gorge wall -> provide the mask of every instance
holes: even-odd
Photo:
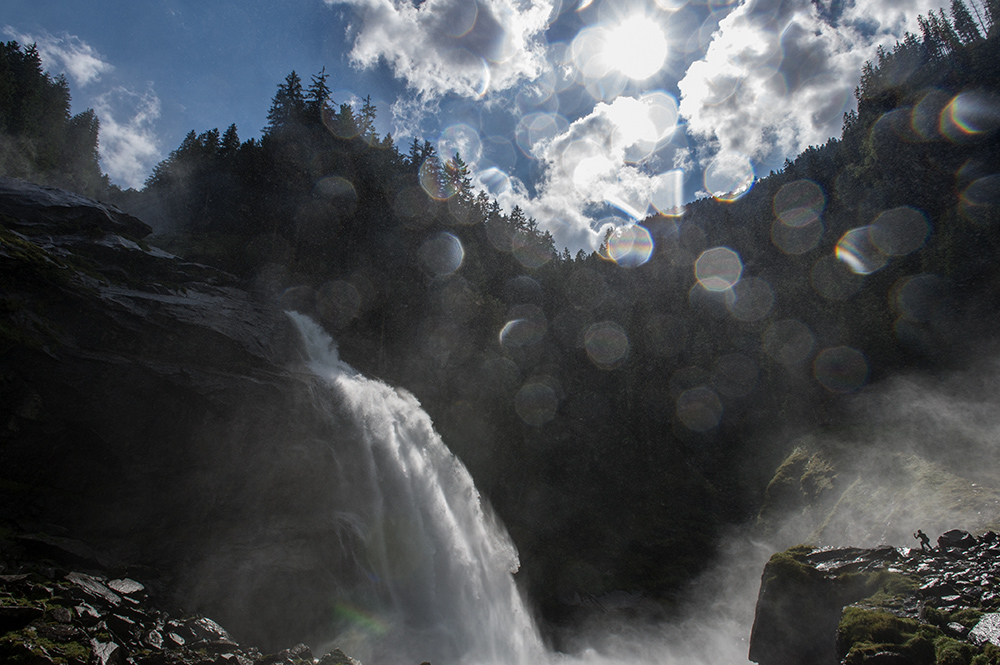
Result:
[[[149,227],[117,210],[65,192],[0,177],[0,305],[5,315],[0,328],[0,519],[25,531],[94,544],[104,565],[151,565],[186,609],[210,613],[236,635],[269,650],[327,635],[332,621],[329,590],[358,574],[345,545],[345,526],[330,518],[343,500],[335,490],[342,463],[335,442],[353,436],[344,420],[313,409],[310,374],[288,363],[300,355],[297,334],[283,313],[261,304],[225,273],[169,255],[142,242]]]

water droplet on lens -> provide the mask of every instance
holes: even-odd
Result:
[[[597,366],[606,369],[616,367],[626,360],[629,350],[629,342],[627,334],[621,326],[611,321],[606,321],[590,325],[584,334],[584,344],[589,357]]]
[[[923,214],[911,207],[899,207],[880,214],[869,228],[871,240],[881,253],[890,256],[899,256],[908,254],[923,246],[930,232],[930,225],[926,218]]]
[[[810,273],[811,283],[815,291],[825,298],[831,300],[844,300],[855,294],[861,287],[863,283],[863,277],[853,271],[843,262],[833,255],[826,255],[817,260],[813,266]]]
[[[761,320],[770,313],[774,303],[774,293],[770,285],[765,280],[751,277],[742,279],[727,292],[727,306],[731,314],[739,320],[748,322]]]
[[[677,398],[676,405],[676,415],[687,428],[697,432],[705,432],[718,426],[723,413],[723,406],[717,395],[709,388],[702,386],[686,391]]]
[[[464,250],[458,238],[447,232],[442,232],[425,241],[418,251],[418,259],[422,267],[430,273],[436,275],[444,275],[452,273],[460,268],[464,258]]]
[[[743,267],[741,259],[736,252],[726,247],[718,247],[704,251],[695,262],[695,276],[703,288],[710,291],[723,291],[730,288],[739,281]]]
[[[872,227],[866,226],[847,231],[839,240],[835,249],[835,256],[842,261],[855,273],[861,275],[868,275],[880,269],[887,263],[887,259],[874,240],[871,233]]]
[[[793,319],[785,319],[771,324],[763,336],[763,344],[766,353],[776,361],[785,365],[794,365],[807,359],[812,352],[815,344],[814,336],[808,326],[800,321]]]
[[[845,346],[825,349],[818,354],[814,362],[814,375],[818,382],[831,392],[840,393],[846,393],[858,390],[867,382],[869,368],[867,361],[861,351]]]

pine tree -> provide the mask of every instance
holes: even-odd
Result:
[[[935,17],[932,11],[931,15],[934,19],[935,27],[938,32],[941,43],[945,45],[949,53],[956,53],[961,45],[961,40],[941,8]]]
[[[951,15],[955,31],[963,44],[970,44],[982,40],[982,36],[979,31],[973,18],[967,7],[962,0],[952,0],[951,7]]]
[[[469,168],[457,151],[454,156],[444,165],[444,177],[447,183],[446,187],[448,192],[456,195],[461,203],[471,205],[472,201],[472,189],[473,187],[469,173]]]
[[[936,60],[940,59],[943,55],[943,47],[938,38],[938,34],[934,26],[934,16],[932,13],[929,18],[918,16],[917,21],[922,33],[923,43],[925,49],[931,59]]]
[[[268,113],[268,124],[263,131],[265,136],[271,136],[290,128],[300,126],[306,112],[306,102],[303,91],[301,80],[294,70],[286,78],[284,83],[280,85],[272,101],[272,105]]]
[[[987,32],[987,37],[993,37],[1000,28],[1000,0],[984,0],[985,5],[984,12],[986,16]]]
[[[357,119],[358,131],[361,137],[369,144],[373,144],[377,137],[375,129],[375,123],[377,110],[375,105],[371,101],[370,95],[365,97],[361,112]]]
[[[98,146],[99,134],[99,119],[91,108],[69,119],[63,151],[65,163],[70,172],[65,181],[68,186],[85,195],[98,196],[105,188],[105,177],[100,171]]]
[[[315,119],[320,119],[324,109],[328,102],[330,97],[330,90],[326,83],[329,76],[325,72],[325,66],[320,73],[313,75],[312,80],[307,92],[305,107],[308,118]]]
[[[240,141],[235,123],[228,127],[226,131],[222,136],[219,149],[220,155],[225,159],[234,156],[237,152],[240,146]]]

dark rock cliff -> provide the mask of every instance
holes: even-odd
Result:
[[[964,664],[983,665],[1000,663],[1000,590],[1000,539],[991,531],[976,539],[966,534],[962,539],[944,536],[934,551],[887,547],[872,549],[817,549],[801,545],[773,556],[764,569],[748,657],[761,665],[889,664],[908,665]]]
[[[329,489],[340,466],[334,446],[343,426],[335,416],[319,417],[312,404],[308,378],[289,363],[297,358],[297,342],[286,316],[249,294],[231,275],[178,258],[144,243],[149,227],[111,206],[9,178],[0,178],[0,524],[19,532],[87,542],[103,566],[150,566],[174,588],[173,600],[188,609],[210,613],[240,638],[268,650],[317,638],[330,623],[330,589],[352,573],[341,566],[342,536],[330,516],[339,498]]]

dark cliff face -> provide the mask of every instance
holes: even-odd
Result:
[[[338,578],[339,537],[328,518],[337,499],[327,490],[338,464],[334,445],[343,427],[335,418],[319,416],[311,401],[308,377],[294,369],[298,343],[286,316],[247,293],[227,274],[174,257],[141,242],[149,227],[117,210],[77,196],[0,177],[0,483],[0,520],[19,530],[86,541],[108,565],[152,564],[177,588],[176,600],[188,609],[209,612],[242,639],[269,649],[315,637],[328,617],[328,591]]]

